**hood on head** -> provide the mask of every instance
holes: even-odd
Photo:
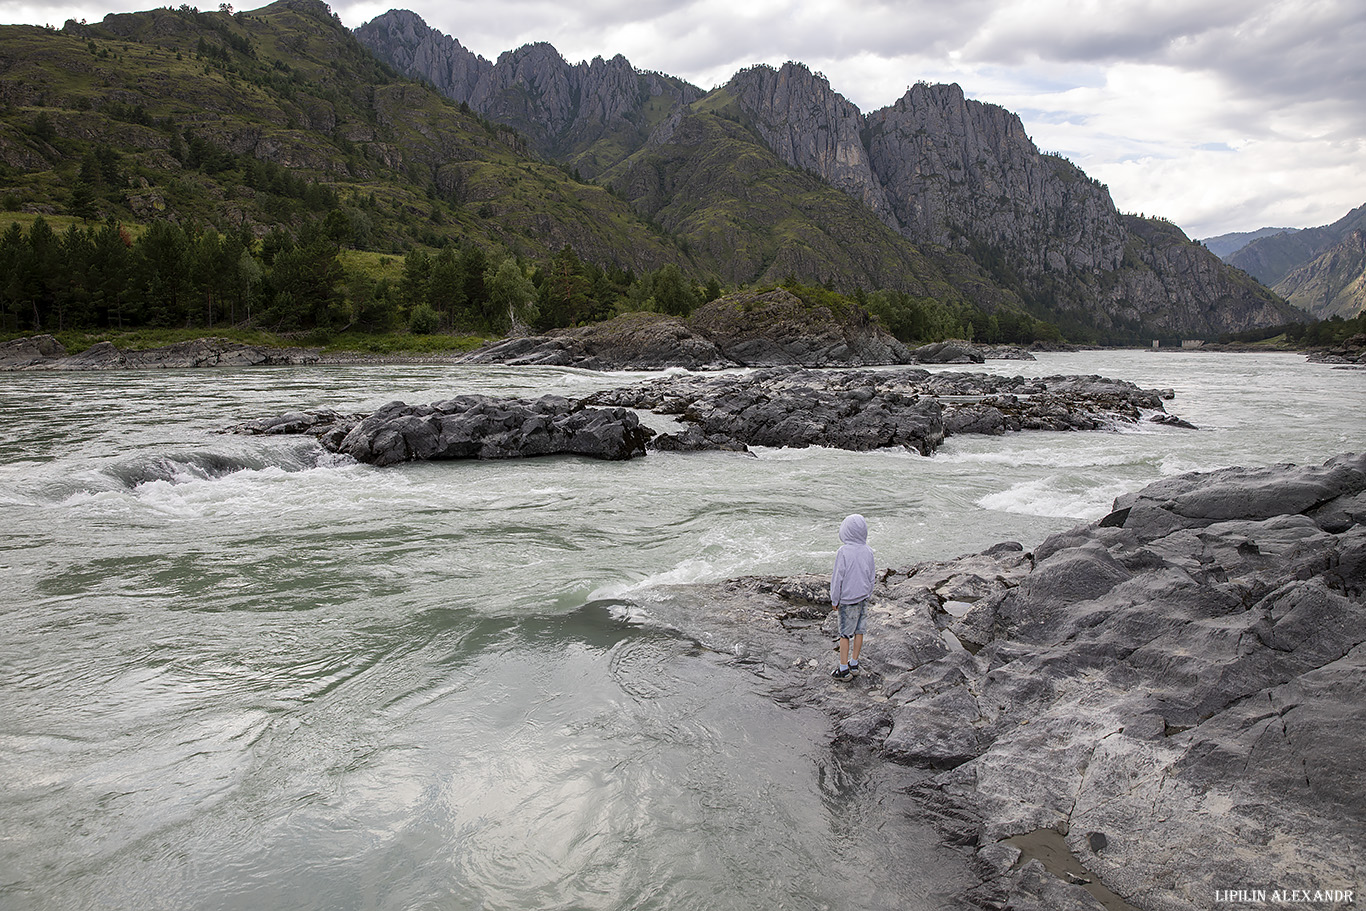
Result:
[[[844,544],[866,544],[867,538],[867,523],[863,516],[858,514],[852,514],[844,519],[839,530],[839,539]]]

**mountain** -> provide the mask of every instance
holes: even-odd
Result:
[[[1292,271],[1276,285],[1276,291],[1320,320],[1335,316],[1350,318],[1366,311],[1366,231],[1358,229],[1308,263]]]
[[[109,16],[93,25],[69,21],[62,30],[0,25],[0,193],[6,210],[141,222],[164,218],[189,228],[246,229],[258,237],[327,216],[344,224],[349,243],[357,248],[395,253],[464,239],[493,254],[548,258],[569,243],[585,258],[638,271],[688,263],[683,253],[606,188],[582,182],[532,152],[517,132],[486,120],[382,63],[319,0],[283,0],[251,12],[200,12],[188,6]]]
[[[623,57],[570,65],[547,43],[534,44],[502,54],[494,65],[429,27],[412,11],[392,11],[356,29],[356,37],[393,65],[440,88],[447,96],[525,135],[532,149],[606,185],[631,203],[637,214],[668,235],[678,238],[695,271],[713,275],[728,284],[771,283],[794,277],[846,290],[876,287],[992,311],[1002,307],[1023,309],[1018,297],[1000,288],[973,260],[947,250],[925,251],[812,171],[791,166],[757,138],[728,94],[706,94],[685,82],[661,74],[636,72]]]
[[[652,72],[637,72],[622,55],[571,65],[548,43],[535,43],[501,54],[496,65],[464,48],[456,39],[433,30],[417,14],[406,10],[393,10],[355,29],[359,40],[399,71],[430,83],[446,96],[522,133],[537,151],[594,178],[629,151],[641,147],[655,127],[677,109],[702,97],[703,91],[679,79]]]
[[[195,244],[211,229],[250,247],[265,275],[241,279],[283,306],[307,293],[275,275],[275,255],[285,235],[306,246],[318,239],[372,255],[371,284],[389,282],[394,318],[404,324],[418,303],[418,286],[394,290],[403,267],[381,257],[460,244],[475,272],[478,252],[494,264],[516,257],[541,285],[553,260],[570,300],[569,274],[585,263],[611,270],[618,297],[639,276],[667,268],[696,285],[798,282],[854,294],[906,334],[993,325],[1028,335],[1037,319],[1052,321],[1078,340],[1129,342],[1158,335],[1209,336],[1303,317],[1167,223],[1119,215],[1104,188],[1061,157],[1040,154],[1013,113],[965,98],[957,86],[916,86],[894,105],[866,116],[803,65],[749,68],[710,93],[663,74],[637,71],[622,57],[570,65],[548,44],[533,44],[486,61],[402,11],[388,13],[352,34],[320,0],[280,0],[251,12],[161,8],[52,29],[0,25],[0,209],[94,227],[113,219],[138,231],[170,222]],[[12,280],[0,288],[6,329],[40,323],[28,286]],[[48,282],[40,291],[50,310],[40,321],[62,323],[61,301],[84,293]],[[362,310],[366,293],[347,290],[350,304],[327,317],[340,326]],[[206,322],[214,322],[212,279],[195,276],[206,300]],[[589,312],[577,304],[560,315],[574,322]],[[633,306],[664,299],[644,292]],[[187,305],[168,290],[176,314]]]
[[[641,214],[679,238],[693,254],[714,262],[728,280],[781,275],[789,269],[841,289],[878,285],[931,295],[942,282],[983,308],[1022,306],[1079,334],[1128,341],[1159,335],[1209,336],[1301,319],[1305,316],[1165,222],[1120,215],[1106,189],[1063,158],[1038,152],[1017,116],[1000,107],[966,99],[958,86],[917,84],[893,105],[866,115],[802,64],[750,67],[708,94],[663,75],[637,72],[623,58],[570,65],[548,44],[527,45],[488,64],[407,11],[391,11],[358,28],[357,37],[395,68],[429,81],[482,115],[525,131],[534,149],[611,187]],[[832,202],[829,189],[856,203],[853,209]]]
[[[1359,234],[1366,229],[1366,205],[1362,205],[1330,225],[1256,239],[1229,256],[1228,261],[1256,277],[1292,303],[1320,319],[1334,315],[1351,316],[1366,310],[1366,298],[1361,277],[1363,271],[1355,252],[1360,246]]]
[[[1266,227],[1250,232],[1232,232],[1199,240],[1213,253],[1226,261],[1234,253],[1246,246],[1253,241],[1266,237],[1295,232],[1301,229],[1293,228],[1287,228]]]
[[[1289,235],[1260,238],[1229,257],[1236,264],[1245,264],[1269,284],[1277,283],[1288,273],[1346,240],[1353,232],[1366,229],[1366,204],[1353,209],[1337,221],[1324,226],[1304,229]]]

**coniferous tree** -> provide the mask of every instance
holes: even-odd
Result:
[[[148,325],[165,327],[186,323],[188,318],[185,299],[189,287],[188,276],[189,241],[181,227],[166,221],[154,221],[135,243],[135,268],[138,290],[143,298],[141,321]]]
[[[465,291],[465,277],[456,251],[447,245],[431,261],[427,289],[427,302],[442,318],[442,323],[448,327],[466,324]]]

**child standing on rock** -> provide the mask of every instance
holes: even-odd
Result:
[[[830,586],[832,609],[838,609],[839,629],[839,667],[830,675],[837,680],[848,680],[859,672],[859,659],[867,621],[867,602],[873,590],[875,578],[874,553],[867,543],[867,522],[861,514],[851,514],[844,519],[839,530],[841,545],[836,554]]]

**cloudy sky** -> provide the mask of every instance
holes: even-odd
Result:
[[[916,81],[957,82],[969,97],[1015,111],[1040,149],[1062,153],[1108,186],[1122,211],[1168,217],[1196,238],[1269,226],[1309,227],[1331,223],[1366,201],[1366,2],[1351,0],[855,0],[816,2],[765,0],[417,0],[334,0],[332,9],[353,28],[395,6],[406,7],[487,59],[531,41],[549,41],[571,62],[622,53],[639,69],[659,70],[711,89],[743,66],[797,60],[826,75],[834,87],[866,112],[891,104]],[[148,8],[158,4],[110,0],[0,0],[0,21],[59,25],[68,18],[99,20],[106,12]]]

